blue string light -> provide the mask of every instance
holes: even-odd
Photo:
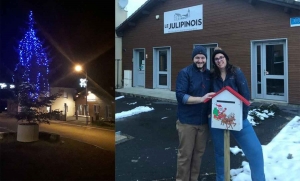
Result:
[[[48,81],[49,67],[49,60],[46,51],[43,47],[42,43],[36,35],[36,31],[34,28],[34,24],[36,24],[34,20],[32,11],[30,11],[29,16],[28,28],[23,37],[19,42],[18,50],[19,56],[19,62],[16,66],[15,71],[19,71],[23,70],[22,80],[20,81],[29,83],[35,87],[35,92],[29,93],[32,97],[37,99],[40,95],[44,95],[49,96],[49,85]]]

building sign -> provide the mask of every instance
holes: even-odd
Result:
[[[300,26],[300,17],[292,17],[294,18],[290,18],[290,26],[293,27]]]
[[[203,29],[203,5],[196,5],[198,6],[194,6],[176,10],[165,12],[164,13],[164,34],[188,31],[201,30]]]

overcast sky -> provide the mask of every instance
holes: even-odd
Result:
[[[140,6],[144,4],[147,0],[128,0],[128,4],[125,9],[126,10],[128,11],[127,16],[128,14],[127,18],[128,17],[136,11]]]

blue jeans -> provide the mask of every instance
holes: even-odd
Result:
[[[243,129],[239,131],[230,131],[232,136],[233,136],[243,151],[249,163],[251,171],[251,175],[252,181],[265,181],[264,167],[264,163],[262,149],[261,145],[252,126],[246,118],[243,122]],[[211,128],[211,119],[209,119],[209,125],[212,138],[214,146],[215,155],[216,173],[216,181],[224,181],[224,130],[222,129]]]

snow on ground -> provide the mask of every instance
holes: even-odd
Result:
[[[126,103],[129,105],[134,105],[138,103],[136,102],[132,102],[134,103]]]
[[[128,111],[124,111],[120,113],[116,113],[115,116],[116,121],[118,121],[118,119],[134,115],[139,114],[144,112],[148,112],[154,110],[154,108],[151,108],[147,106],[140,106],[138,107],[137,107],[133,109]]]
[[[117,100],[125,97],[123,96],[118,96],[120,97],[116,97],[115,100]]]
[[[262,145],[264,157],[266,181],[298,181],[300,177],[300,116],[296,116],[276,135],[270,143],[266,145]],[[251,181],[251,172],[248,161],[243,161],[241,164],[241,168],[231,169],[230,172],[232,181]],[[155,109],[145,106],[140,106],[131,110],[122,112],[115,115],[117,119],[126,117],[138,114],[144,112],[151,111]],[[254,110],[249,111],[248,120],[254,126],[258,125],[254,121],[254,117],[249,115],[252,113],[256,114],[261,120],[263,120],[271,116],[274,116],[274,112],[270,112],[267,110],[252,109]],[[236,146],[230,148],[230,151],[235,155],[240,154],[244,155],[242,150]],[[166,116],[161,119],[167,118]]]
[[[271,111],[270,113],[268,110],[253,109],[249,111],[247,119],[248,119],[250,123],[254,126],[257,126],[255,125],[259,124],[254,121],[254,117],[252,116],[250,116],[254,114],[261,120],[265,120],[263,119],[268,118],[274,116],[275,113]]]
[[[266,181],[298,181],[300,177],[300,130],[300,116],[296,116],[276,135],[270,143],[266,145],[262,145],[264,157],[265,169]],[[248,162],[245,161],[241,164],[242,168],[235,169],[231,169],[231,175],[232,181],[251,181],[250,170]]]
[[[236,147],[231,147],[230,150],[234,155],[237,155],[240,151],[244,157],[244,154],[242,150],[243,149],[238,148],[238,146],[234,146]]]

